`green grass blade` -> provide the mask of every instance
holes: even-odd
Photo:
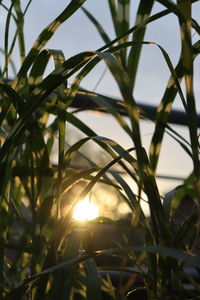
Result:
[[[83,179],[86,180],[87,180],[91,179],[90,175],[93,173],[98,171],[99,169],[98,167],[95,167],[91,168],[79,171],[73,172],[69,170],[68,170],[67,174],[71,174],[69,176],[63,180],[62,185],[62,194],[66,193],[76,182],[78,182]]]
[[[65,300],[67,295],[71,293],[70,292],[73,286],[73,277],[74,279],[76,273],[77,265],[76,263],[72,264],[67,267],[63,268],[58,272],[54,273],[54,279],[47,297],[54,299],[53,298],[59,297],[59,299],[64,300]],[[83,238],[83,232],[82,232],[78,230],[75,230],[69,235],[65,250],[65,252],[63,255],[63,261],[65,261],[71,259],[75,259],[77,258],[80,247],[81,241]],[[44,297],[46,293],[45,294],[45,290],[43,295],[42,295],[42,291],[39,291],[38,295],[38,299],[42,299],[42,296]]]
[[[166,244],[167,246],[170,242],[171,236],[171,230],[168,218],[167,217],[162,204],[161,199],[155,178],[151,168],[150,165],[145,149],[142,149],[141,153],[143,160],[143,166],[145,170],[143,174],[144,187],[144,191],[148,197],[148,201],[151,215],[152,225],[154,233],[156,244],[159,240],[163,240]]]
[[[80,130],[85,134],[90,137],[93,137],[98,135],[90,128],[80,120],[73,115],[67,112],[65,112],[65,113],[63,116],[67,121]],[[95,139],[94,141],[103,149],[108,153],[114,158],[116,157],[116,154],[112,150],[107,144],[103,143],[102,144],[100,140]],[[135,181],[135,177],[132,173],[130,169],[126,167],[126,165],[121,162],[119,164],[126,170],[127,174],[129,174]],[[51,110],[49,110],[51,113],[55,113],[55,109]]]
[[[51,54],[51,52],[47,49],[45,49],[39,53],[34,62],[31,69],[28,80],[30,91],[32,91],[36,86],[42,82],[42,77],[46,68],[47,64],[49,61]]]
[[[174,139],[185,151],[192,159],[193,156],[191,150],[187,148],[189,147],[186,146],[186,143],[182,142],[179,138],[179,135],[178,138],[175,136],[173,130],[172,131],[171,129],[172,133],[168,131],[165,132]],[[190,144],[189,145],[190,147]]]
[[[115,32],[118,37],[117,26],[118,28],[117,13],[116,0],[108,0],[108,3],[112,19],[112,20],[114,27]]]
[[[142,43],[137,43],[139,44],[134,44],[134,45],[131,49],[128,58],[128,64],[127,69],[128,67],[128,73],[130,77],[132,87],[132,91],[134,88],[135,82],[138,66],[142,48]],[[150,0],[146,1],[145,0],[141,0],[137,12],[135,25],[139,24],[140,22],[149,17],[150,14],[152,10],[154,2],[154,0]],[[133,42],[142,42],[146,31],[146,27],[144,27],[140,30],[139,30],[134,33],[132,38]]]
[[[116,80],[120,89],[122,95],[126,104],[126,105],[130,119],[131,118],[133,133],[133,139],[136,149],[137,154],[140,156],[141,143],[140,138],[139,128],[138,124],[139,116],[136,106],[136,104],[132,96],[131,89],[130,81],[126,72],[125,72],[117,59],[116,59],[107,52],[108,53],[101,53],[97,52],[98,55],[103,59],[104,59]],[[163,55],[171,73],[184,106],[187,111],[187,105],[181,88],[175,71],[168,54],[167,53],[161,46],[155,43],[146,42],[142,42],[150,45],[152,44],[157,46],[161,51]],[[142,162],[142,157],[141,159],[141,164]]]
[[[117,36],[120,36],[124,34],[129,29],[130,9],[130,0],[118,0],[117,15],[117,29],[116,27]],[[127,49],[122,49],[124,50],[120,51],[119,56],[121,60],[122,64],[124,68],[127,68]],[[128,36],[124,36],[124,38],[120,40],[119,39],[119,43],[123,43],[127,41],[128,40]]]
[[[10,49],[8,51],[8,39],[9,23],[11,22],[7,22],[5,32],[5,48],[4,46],[5,51],[5,55],[7,55],[7,57],[5,60],[5,64],[3,72],[3,75],[7,73],[8,62],[9,63],[11,63],[11,66],[13,70],[13,73],[16,77],[16,70],[14,66],[12,61],[11,56],[13,52],[18,35],[18,29],[16,29],[16,31],[14,35],[13,39],[11,43]],[[25,9],[21,17],[21,18],[25,18],[24,17],[29,7],[32,0],[29,0],[28,4],[27,4]],[[12,16],[16,24],[17,26],[18,24],[18,23],[17,19],[13,13]],[[3,5],[2,6],[8,11],[7,18],[8,20],[9,16],[9,9]],[[11,6],[15,5],[14,4],[14,0],[12,4]]]
[[[194,94],[193,85],[193,55],[191,37],[191,29],[192,25],[191,14],[191,1],[185,0],[187,1],[178,1],[177,6],[179,10],[183,16],[183,20],[179,18],[181,34],[182,44],[182,61],[184,73],[186,89],[187,104],[188,108],[187,112],[188,116],[188,121],[193,157],[194,173],[198,182],[200,179],[200,171],[199,148],[198,135],[197,130],[198,126],[197,119],[197,114]]]
[[[7,239],[8,229],[9,220],[8,215],[9,217],[10,196],[10,177],[11,177],[13,161],[16,154],[16,152],[11,148],[10,148],[8,153],[7,154],[7,160],[2,163],[1,161],[0,166],[1,181],[0,188],[0,239],[0,282],[3,283],[4,281],[4,271],[5,263],[4,259],[5,255],[5,244]],[[3,289],[0,286],[0,297],[2,298]]]
[[[183,106],[187,112],[187,104],[185,98],[178,80],[177,75],[170,58],[168,54],[164,49],[164,48],[159,45],[155,43],[152,43],[152,44],[157,46],[161,51],[166,62],[172,76],[179,94],[182,101]]]
[[[122,35],[123,34],[129,29],[130,15],[130,0],[118,0],[117,18],[118,22],[118,31],[117,29],[118,35]],[[127,41],[127,37],[122,41],[125,42]]]
[[[72,209],[78,200],[79,201],[80,201],[85,198],[85,197],[91,190],[94,186],[105,173],[107,171],[113,166],[121,160],[123,158],[120,156],[118,156],[114,159],[99,171],[94,177],[86,186],[82,191],[79,196],[75,199],[73,204],[71,208],[72,211]],[[131,148],[130,152],[132,150]],[[126,151],[127,153],[129,152],[127,151]]]
[[[19,50],[20,54],[21,63],[23,63],[25,56],[25,47],[24,30],[24,15],[21,9],[21,5],[20,0],[15,0],[14,3],[14,7],[16,14],[16,23],[18,35]]]
[[[98,299],[96,300],[100,300],[102,299],[101,292],[101,287],[100,280],[98,272],[97,267],[93,258],[91,258],[85,261],[86,269],[86,277],[87,295],[87,299],[89,300]]]
[[[94,17],[88,10],[83,7],[81,8],[86,15],[89,19],[95,26],[103,41],[106,43],[110,42],[110,39],[106,32],[102,26]]]
[[[177,95],[177,89],[173,78],[172,75],[171,75],[168,81],[168,84],[164,94],[160,103],[157,110],[156,121],[156,125],[154,133],[152,139],[150,149],[150,156],[151,164],[153,169],[156,170],[157,165],[160,152],[160,145],[161,145],[165,129],[169,114],[170,114],[172,105],[176,95]],[[175,71],[177,75],[177,79],[178,79],[180,83],[183,77],[183,72],[181,60],[180,60],[175,69]],[[200,49],[200,43],[199,41],[193,45],[193,59],[195,59],[199,53]]]
[[[68,74],[69,69],[77,68],[78,69],[94,56],[93,52],[87,52],[76,55],[63,63],[62,67],[57,70],[53,72],[43,80],[41,84],[33,90],[30,100],[29,106],[26,106],[26,111],[20,117],[10,132],[7,139],[3,145],[0,150],[0,159],[3,159],[5,157],[10,144],[17,140],[19,136],[25,129],[28,122],[32,113],[36,111],[44,101],[49,94],[56,88],[66,80],[70,76],[69,72]],[[0,88],[4,88],[4,85],[0,85]]]
[[[152,220],[157,241],[159,240],[159,236],[163,239],[168,243],[170,238],[169,224],[166,218],[165,213],[162,206],[159,193],[155,179],[152,173],[150,165],[146,154],[142,146],[140,136],[141,138],[139,127],[139,115],[136,104],[132,96],[129,79],[127,74],[122,68],[120,64],[111,54],[107,52],[108,53],[98,53],[99,56],[105,60],[107,64],[115,78],[119,86],[122,95],[126,104],[127,110],[131,121],[132,129],[132,138],[134,143],[137,156],[138,164],[138,171],[139,177],[144,187],[145,192],[148,198],[150,207]],[[162,233],[161,236],[158,231],[158,227],[162,228],[161,229]],[[165,56],[167,55],[161,47],[161,50]]]
[[[123,39],[130,34],[137,31],[138,30],[142,29],[144,27],[148,24],[167,15],[171,13],[172,12],[168,9],[166,9],[150,17],[138,24],[129,29],[128,31],[121,35],[116,38],[110,42],[96,50],[100,52],[107,49],[116,43]]]
[[[57,202],[57,218],[59,219],[61,215],[61,189],[63,177],[64,165],[65,140],[66,136],[65,124],[65,120],[63,119],[62,115],[65,111],[67,107],[65,90],[67,85],[64,81],[57,89],[57,94],[58,100],[57,98],[58,108],[58,163],[57,194],[56,200]],[[65,58],[64,53],[60,50],[50,50],[51,53],[54,59],[55,68],[56,68],[60,67],[65,60]]]
[[[195,29],[195,30],[200,36],[200,26],[195,19],[192,19],[192,28]]]
[[[43,30],[39,36],[28,54],[25,59],[16,79],[13,84],[13,87],[16,88],[19,82],[21,77],[25,77],[35,58],[50,39],[53,35],[59,26],[73,15],[82,5],[86,0],[72,0],[69,4],[60,15]]]
[[[25,107],[25,103],[23,98],[11,87],[7,84],[0,84],[0,88],[2,92],[6,95],[9,100],[11,104],[13,104],[15,108],[18,113],[22,113]]]
[[[95,94],[94,96],[90,94],[89,96],[93,101],[97,103],[97,105],[107,112],[109,112],[116,120],[120,126],[120,127],[124,129],[124,130],[130,137],[132,136],[132,132],[129,126],[125,120],[117,110],[116,107],[118,103],[118,101],[113,101],[111,102],[109,98],[99,95]]]
[[[12,70],[14,76],[16,76],[17,72],[14,61],[11,59],[11,55],[12,49],[11,52],[9,51],[8,55],[8,59],[7,60],[9,65],[10,63]],[[5,75],[7,72],[7,66],[5,63],[4,69],[2,71],[2,77],[6,77],[4,76],[8,77]],[[4,50],[0,48],[0,52],[4,55],[6,51],[4,51]],[[16,34],[13,40],[14,40],[14,44],[15,42],[15,41],[17,37],[17,36]],[[10,47],[12,48],[12,46]]]
[[[105,250],[99,251],[79,257],[73,258],[66,261],[57,265],[51,267],[25,280],[23,284],[20,285],[15,289],[11,291],[9,296],[7,299],[12,299],[9,297],[17,295],[16,293],[20,290],[23,289],[27,288],[33,281],[37,280],[42,276],[44,276],[50,273],[56,272],[72,264],[82,262],[87,260],[88,259],[97,255],[112,255],[119,254],[123,255],[128,253],[131,251],[140,253],[144,252],[156,254],[169,257],[174,258],[185,263],[195,266],[199,268],[200,266],[200,262],[199,258],[179,250],[175,249],[171,247],[157,246],[145,246],[141,247],[136,247],[122,248]]]
[[[105,137],[97,136],[92,139],[95,140],[100,141],[106,144],[111,147],[114,151],[128,162],[133,168],[137,168],[136,164],[136,160],[133,156],[129,154],[129,152],[135,150],[135,148],[132,148],[128,151],[126,150],[115,141],[111,139]]]
[[[74,152],[78,150],[83,145],[90,140],[93,140],[99,143],[100,142],[110,147],[118,154],[128,162],[132,167],[136,167],[136,160],[122,147],[116,142],[112,140],[105,137],[98,136],[94,136],[92,137],[87,137],[80,140],[73,145],[66,151],[65,156],[65,165],[67,165],[68,166],[71,160],[71,158]]]
[[[8,80],[8,67],[9,59],[8,48],[9,34],[10,20],[11,22],[12,11],[14,4],[15,3],[11,3],[10,7],[7,14],[6,22],[5,26],[4,43],[4,49],[5,53],[4,51],[5,64],[4,68],[6,77]]]
[[[127,196],[129,201],[129,205],[131,208],[131,209],[135,211],[135,217],[142,223],[140,224],[145,224],[147,228],[149,227],[147,223],[146,218],[140,205],[140,204],[136,198],[136,196],[133,192],[129,185],[126,182],[121,176],[114,172],[112,172],[112,175],[115,179],[122,187],[124,189],[125,193]]]
[[[200,267],[200,261],[199,257],[191,255],[186,252],[179,250],[176,249],[172,247],[160,246],[135,246],[137,247],[122,248],[99,251],[99,255],[107,255],[118,254],[122,254],[122,255],[131,251],[136,252],[142,252],[153,253],[168,257],[174,258],[185,263],[193,266]]]
[[[15,298],[15,297],[19,299],[19,297],[23,296],[30,286],[35,282],[40,279],[40,278],[53,273],[61,270],[77,263],[86,261],[88,259],[97,255],[99,254],[94,252],[90,254],[82,256],[77,256],[79,257],[69,259],[64,262],[61,263],[48,268],[39,273],[35,275],[30,278],[24,280],[24,282],[15,288],[9,291],[6,298],[4,299],[9,300]]]

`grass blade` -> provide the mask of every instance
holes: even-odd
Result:
[[[25,59],[23,63],[16,79],[13,84],[13,88],[15,89],[18,85],[20,81],[21,77],[25,77],[35,58],[50,39],[53,35],[59,26],[73,15],[82,5],[86,0],[72,0],[70,3],[62,13],[52,22],[43,30],[39,36],[28,54]]]
[[[98,272],[97,267],[93,258],[91,258],[85,261],[86,269],[86,275],[87,293],[87,299],[89,300],[98,299],[96,300],[100,300],[102,299],[101,292],[101,287],[100,280]]]
[[[95,26],[102,39],[105,43],[109,43],[110,42],[110,38],[109,37],[101,25],[88,10],[83,7],[81,8],[86,15],[89,19]]]
[[[133,34],[132,41],[137,43],[134,44],[130,51],[128,58],[128,67],[127,65],[128,70],[128,74],[129,74],[132,87],[132,91],[134,88],[137,71],[138,66],[142,48],[142,42],[144,38],[146,30],[146,27],[143,27],[143,28],[137,31]],[[141,0],[137,12],[135,25],[139,24],[142,21],[149,17],[150,14],[152,10],[154,2],[154,0],[150,0],[146,1],[145,0]]]
[[[177,6],[179,10],[183,16],[183,20],[179,18],[181,34],[182,42],[182,60],[185,80],[186,90],[187,101],[188,111],[187,109],[188,116],[188,120],[192,150],[193,154],[193,159],[194,171],[197,182],[200,180],[200,171],[199,148],[198,135],[197,130],[198,126],[197,119],[197,114],[194,94],[193,87],[193,55],[191,39],[191,28],[192,24],[191,15],[191,1],[187,0],[183,2],[178,0]],[[200,195],[200,190],[199,193]]]

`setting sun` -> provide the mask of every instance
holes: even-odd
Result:
[[[99,214],[98,213],[98,209],[97,205],[93,204],[87,197],[85,199],[79,202],[76,206],[74,210],[73,217],[75,219],[79,221],[93,220],[93,219],[97,218]]]

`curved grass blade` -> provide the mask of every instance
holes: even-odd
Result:
[[[192,19],[192,28],[195,29],[195,30],[200,36],[200,26],[195,19]]]
[[[128,31],[121,35],[116,38],[110,42],[96,50],[99,52],[103,51],[109,48],[117,42],[118,42],[123,39],[130,34],[137,31],[138,30],[142,29],[144,27],[148,24],[171,13],[172,12],[168,9],[162,11],[161,12],[154,15],[150,17],[138,24],[129,29]]]
[[[96,52],[99,57],[104,60],[114,77],[118,85],[123,98],[126,105],[128,115],[129,115],[131,121],[132,131],[132,139],[136,148],[136,152],[138,156],[139,152],[139,149],[141,149],[142,145],[141,146],[140,132],[138,120],[139,120],[139,114],[136,105],[135,101],[133,98],[130,86],[130,81],[127,73],[123,68],[119,59],[118,59],[110,53],[108,52],[98,52],[99,51]],[[140,162],[140,158],[138,157],[138,158]]]
[[[70,113],[69,114],[66,110],[65,114],[63,114],[63,117],[74,126],[80,130],[85,134],[90,137],[93,137],[98,135],[90,128],[79,119]],[[100,143],[102,142],[98,140],[94,140],[94,141],[114,158],[116,157],[116,155],[108,145],[104,143]],[[122,162],[119,163],[130,176],[132,178],[136,181],[137,181],[134,175],[128,167]],[[55,109],[51,110],[52,109],[48,110],[48,111],[54,114],[56,111]]]
[[[105,137],[97,136],[92,139],[95,140],[100,141],[106,144],[112,148],[115,152],[123,158],[135,169],[137,169],[136,159],[131,155],[130,156],[129,152],[136,149],[134,148],[129,149],[129,151],[126,150],[116,142],[113,140]]]
[[[133,110],[132,106],[134,102],[133,98],[130,91],[130,82],[127,74],[125,73],[117,60],[109,54],[108,53],[100,53],[100,55],[97,51],[97,53],[101,58],[105,60],[114,76],[119,86],[124,99],[127,104],[128,111],[129,110]],[[172,77],[176,85],[176,87],[178,91],[184,106],[187,111],[187,105],[177,77],[176,70],[175,70],[167,53],[161,46],[155,43],[149,42],[143,42],[143,44],[151,45],[152,44],[157,46],[161,51],[164,57],[170,71],[172,75]],[[134,124],[136,128],[136,121]],[[119,73],[120,75],[121,73],[120,78],[119,77]],[[129,105],[131,106],[129,109]],[[138,140],[138,144],[139,146],[139,142]],[[136,112],[135,115],[137,115]]]
[[[160,45],[150,42],[141,42],[144,44],[150,45],[152,44],[158,46],[162,53],[168,66],[171,73],[172,74],[168,83],[168,87],[164,95],[158,111],[160,112],[159,121],[156,122],[156,130],[163,134],[165,126],[162,125],[163,120],[167,119],[168,116],[171,110],[171,104],[173,103],[169,102],[169,101],[174,99],[178,89],[178,91],[181,98],[184,106],[187,111],[187,105],[182,91],[180,85],[179,81],[180,81],[183,75],[183,71],[182,69],[181,63],[180,61],[175,70],[167,53]],[[159,148],[159,144],[157,143],[155,148],[151,143],[151,147],[150,150],[151,158],[152,158],[153,151],[158,159],[157,154],[159,154],[160,149]],[[197,54],[199,47],[199,40],[198,42],[194,44],[194,59],[197,55]],[[109,49],[114,53],[119,46]],[[121,79],[120,83],[122,87],[120,91],[125,90],[125,88],[122,84],[122,80]],[[120,70],[112,70],[113,74],[118,73],[116,72]],[[129,43],[125,43],[127,44],[123,46],[129,46]],[[121,76],[121,77],[125,78],[125,75]],[[156,138],[158,137],[155,134]],[[122,74],[122,70],[120,73]],[[169,94],[171,95],[169,98]],[[156,162],[153,163],[155,164]],[[154,165],[152,166],[155,167]]]
[[[38,87],[34,89],[31,95],[31,102],[36,103],[36,105],[58,87],[70,77],[83,66],[94,57],[95,57],[95,52],[91,51],[85,51],[87,52],[80,53],[72,57],[65,61],[64,62],[61,66],[57,68],[44,79]]]
[[[81,8],[85,14],[89,19],[95,26],[101,37],[105,43],[109,43],[111,41],[109,37],[101,25],[93,15],[91,15],[91,14],[88,10],[83,7],[81,7]]]
[[[186,218],[177,231],[177,232],[174,238],[174,244],[176,247],[180,247],[180,245],[183,247],[187,247],[191,252],[198,248],[198,232],[197,230],[193,231],[192,229],[194,226],[198,221],[198,216],[197,212],[193,212],[189,217],[186,217]]]
[[[69,74],[68,75],[68,70],[74,68],[76,65],[78,70],[83,64],[85,64],[87,60],[89,60],[94,56],[93,52],[85,52],[87,53],[82,53],[70,58],[70,59],[63,63],[62,67],[48,75],[37,88],[33,90],[30,102],[26,108],[25,112],[23,114],[17,121],[15,125],[10,132],[8,137],[3,145],[0,150],[0,158],[1,160],[5,157],[10,144],[12,144],[16,142],[19,136],[23,131],[26,127],[27,122],[29,121],[30,117],[36,110],[44,101],[48,95],[64,81],[68,78]],[[0,88],[4,88],[4,85],[0,85]]]
[[[163,203],[163,207],[164,205],[165,209],[170,217],[173,216],[179,206],[180,206],[182,199],[187,196],[190,196],[190,198],[195,199],[196,195],[195,196],[195,192],[192,186],[192,184],[189,186],[186,185],[188,184],[184,184],[177,187],[173,190],[167,193],[164,198]]]
[[[25,59],[21,67],[17,77],[13,84],[13,88],[15,89],[18,85],[21,79],[21,77],[25,77],[27,73],[35,58],[50,39],[53,35],[59,26],[74,14],[82,5],[86,0],[71,0],[69,4],[60,15],[43,30],[39,36],[28,54]]]
[[[152,139],[150,149],[150,158],[152,166],[153,169],[156,170],[158,160],[160,151],[160,146],[158,145],[161,145],[167,121],[171,110],[172,104],[174,100],[177,93],[177,90],[172,75],[171,75],[169,79],[167,87],[163,96],[160,104],[158,107],[156,119],[156,125],[154,133]],[[183,71],[182,67],[181,58],[175,69],[175,71],[177,75],[178,80],[181,81],[183,77]],[[193,60],[196,58],[200,51],[200,43],[198,40],[193,46]]]
[[[94,177],[86,186],[82,191],[79,196],[75,199],[70,208],[69,213],[71,212],[77,201],[80,201],[85,198],[85,197],[99,180],[105,173],[108,170],[122,159],[122,157],[120,156],[118,156],[114,159],[99,171]],[[125,152],[129,153],[128,152],[128,151],[132,151],[134,149],[131,149]]]
[[[80,140],[70,147],[66,153],[65,154],[65,164],[68,166],[71,160],[71,157],[75,151],[76,151],[83,145],[88,141],[92,139],[92,140],[103,143],[110,147],[118,154],[128,162],[132,167],[136,168],[136,160],[122,147],[116,142],[112,140],[105,137],[97,136],[95,136],[91,137],[87,137]],[[134,148],[131,149],[134,150]]]
[[[59,264],[53,266],[47,269],[46,269],[39,273],[25,280],[24,281],[22,284],[17,287],[13,289],[8,292],[7,296],[5,296],[5,299],[8,300],[15,298],[20,299],[31,286],[35,281],[40,279],[40,278],[53,273],[68,267],[68,266],[73,265],[78,263],[83,262],[90,258],[95,256],[98,255],[98,252],[94,253],[93,253],[82,256],[77,256],[79,257],[69,259],[66,261]]]
[[[87,178],[91,179],[91,177],[89,177],[92,173],[96,172],[100,169],[98,167],[95,167],[91,168],[83,170],[76,172],[70,172],[68,169],[67,174],[71,173],[70,174],[67,178],[64,179],[62,183],[62,194],[66,193],[71,187],[79,181],[83,179],[87,179],[85,180],[89,179]]]
[[[142,184],[144,184],[144,190],[147,195],[149,202],[151,213],[152,221],[154,225],[154,230],[157,242],[158,242],[159,238],[164,239],[166,243],[169,243],[170,238],[170,234],[169,223],[167,219],[161,202],[160,197],[155,178],[152,171],[145,151],[142,147],[141,141],[140,137],[141,137],[140,133],[138,119],[139,121],[139,115],[136,104],[132,96],[130,88],[129,79],[127,73],[123,71],[122,67],[119,62],[109,53],[98,53],[99,56],[105,60],[108,65],[118,84],[122,95],[126,104],[129,116],[131,120],[132,130],[132,138],[135,145],[136,153],[137,155],[139,176]],[[163,49],[161,47],[161,50],[168,61],[169,58]],[[162,228],[161,229],[162,234],[159,234],[158,228]]]
[[[68,104],[70,105],[72,102],[78,90],[80,83],[87,74],[89,74],[90,71],[93,70],[93,69],[100,60],[100,58],[96,56],[92,58],[92,60],[87,63],[87,65],[83,67],[83,68],[73,81],[73,82],[69,90],[67,96],[68,94]]]
[[[25,107],[25,103],[23,98],[11,87],[7,84],[0,84],[0,88],[3,93],[6,94],[7,98],[8,99],[9,99],[10,104],[13,104],[17,112],[17,113],[21,114],[24,111]]]
[[[108,107],[107,109],[114,116],[119,114],[120,117],[124,115],[127,116],[126,109],[124,102],[124,101],[118,99],[116,100],[110,97],[108,97],[98,93],[92,93],[86,90],[82,90],[86,93],[87,97],[94,101],[94,104],[92,102],[88,104],[88,106],[84,108],[82,108],[77,111],[77,110],[73,111],[73,114],[79,112],[79,111],[90,110],[98,111],[102,112],[106,111],[106,107]],[[167,124],[166,124],[164,130],[173,137],[176,136],[184,143],[190,147],[190,143],[183,137],[174,130]],[[156,123],[156,119],[151,116],[144,110],[139,107],[138,106],[139,115],[140,113],[140,118],[143,119]],[[123,120],[121,125],[120,121],[121,122],[120,120],[119,125],[120,123],[122,128],[124,126]],[[160,127],[162,127],[162,123],[160,121]],[[101,102],[106,105],[100,105]],[[187,152],[190,153],[189,149],[187,149]],[[131,132],[130,131],[129,128],[127,131]],[[100,101],[97,100],[100,99]],[[102,98],[103,102],[101,100]],[[97,105],[95,105],[96,102]],[[125,127],[124,130],[126,130]],[[99,110],[98,108],[99,105]]]
[[[136,196],[133,192],[130,187],[122,177],[118,174],[114,172],[111,173],[115,179],[122,187],[124,191],[127,196],[129,203],[129,207],[130,205],[132,210],[133,208],[135,212],[135,217],[142,223],[140,224],[145,224],[147,228],[149,227],[148,222],[147,224],[146,218],[140,205],[140,204],[136,198]]]
[[[182,103],[187,113],[187,104],[180,85],[179,82],[179,80],[178,80],[176,72],[173,66],[170,58],[166,51],[165,52],[164,48],[159,45],[155,43],[151,43],[149,44],[155,45],[160,49],[164,57],[169,69],[171,74],[172,74],[173,79],[176,85],[176,87],[179,93],[180,97],[182,101]]]
[[[34,281],[39,279],[40,277],[51,273],[56,272],[72,264],[82,262],[87,260],[88,259],[97,255],[108,255],[119,254],[123,255],[128,253],[132,251],[132,252],[136,252],[143,253],[141,252],[153,253],[177,259],[177,260],[194,266],[199,268],[200,266],[200,262],[199,258],[179,250],[170,247],[160,246],[141,246],[137,247],[122,248],[105,250],[93,252],[93,253],[71,259],[69,259],[66,261],[57,265],[51,267],[25,280],[24,283],[19,286],[15,289],[11,290],[6,299],[11,299],[10,296],[15,296],[20,290],[25,289]]]
[[[13,65],[12,61],[11,56],[13,52],[18,35],[18,29],[16,29],[16,31],[14,35],[13,39],[11,43],[10,49],[8,52],[8,37],[9,25],[10,21],[7,21],[7,23],[5,31],[6,32],[5,37],[5,43],[4,41],[5,47],[4,46],[5,52],[5,64],[3,72],[3,76],[5,74],[7,74],[8,67],[8,63],[12,63],[11,64],[13,71],[14,76],[16,76],[16,70],[13,66]],[[20,17],[23,19],[32,1],[33,0],[29,0],[29,1],[26,6],[24,11]],[[13,18],[17,26],[18,26],[18,21],[14,14],[13,15],[11,11],[11,13]],[[9,9],[2,4],[2,6],[8,11],[7,20],[9,17]],[[13,6],[15,2],[14,0],[11,6]],[[8,75],[7,76],[8,78]]]
[[[42,82],[42,75],[43,75],[50,58],[51,54],[50,50],[49,49],[45,49],[39,53],[36,58],[32,66],[29,76],[28,80],[30,91],[32,91],[36,86]]]
[[[193,157],[192,154],[191,150],[187,147],[189,146],[190,148],[191,146],[188,142],[187,140],[186,140],[176,132],[172,128],[167,125],[166,126],[166,133],[174,139],[184,150],[191,158]]]
[[[111,114],[115,116],[115,114],[118,120],[118,115],[119,115],[121,119],[121,113],[122,115],[126,115],[126,111],[125,106],[123,101],[114,99],[100,94],[94,94],[88,93],[88,96],[95,102],[99,105],[100,105],[100,103],[104,104],[105,102],[105,105],[99,107],[100,111],[104,111],[105,110],[110,111]],[[162,118],[157,127],[164,131],[178,142],[185,151],[192,157],[192,153],[191,152],[187,146],[191,146],[189,142],[184,138],[180,135],[167,124],[165,124],[165,127],[162,123]],[[141,118],[144,118],[155,123],[156,123],[156,119],[155,121],[154,119],[149,117],[145,110],[138,108]],[[84,109],[94,110],[98,110],[96,109],[93,104],[91,107],[86,108]],[[123,127],[124,125],[123,121],[119,121],[119,123],[124,130],[126,131],[126,129]],[[127,127],[127,133],[130,135],[130,131]],[[104,99],[102,103],[101,99]],[[99,102],[99,98],[100,96],[100,101]],[[165,99],[169,100],[168,98]],[[120,111],[120,113],[117,112]]]
[[[121,128],[123,128],[126,133],[131,137],[132,136],[132,132],[129,126],[125,120],[121,115],[116,108],[116,105],[112,105],[114,104],[118,104],[118,101],[113,101],[111,102],[109,98],[105,97],[100,96],[102,95],[94,94],[95,95],[90,94],[89,96],[97,105],[101,107],[101,109],[105,110],[105,111],[110,113],[116,120],[119,124]],[[122,101],[121,104],[123,103]]]
[[[9,100],[14,106],[17,112],[20,116],[23,115],[24,112],[26,108],[24,101],[24,99],[14,90],[8,85],[6,84],[1,84],[0,87],[4,93],[6,93],[7,96]],[[38,147],[42,147],[45,146],[44,140],[37,123],[32,120],[32,121],[34,124],[34,128],[31,129],[29,120],[27,120],[27,129],[28,129],[33,133],[35,129],[35,138],[36,138],[38,142],[41,141],[38,143]],[[19,140],[19,145],[21,142],[22,135]],[[10,145],[14,146],[12,143],[12,139],[10,142]],[[3,156],[1,159],[1,162],[3,162]],[[36,137],[37,135],[38,137],[37,139]],[[4,147],[4,143],[3,146],[1,147]],[[9,149],[9,148],[10,147],[6,148]]]
[[[181,18],[183,18],[183,16],[177,7],[177,5],[171,0],[157,0],[157,2],[158,2],[164,6],[165,7],[169,9],[175,14]],[[191,4],[200,1],[198,0],[191,0],[191,2],[190,0]]]
[[[200,260],[198,256],[194,256],[185,252],[171,247],[161,246],[137,246],[133,247],[125,248],[112,249],[108,250],[98,251],[96,252],[100,255],[124,254],[131,251],[136,252],[143,252],[159,254],[159,255],[174,258],[179,261],[181,261],[187,264],[192,265],[198,267],[200,267]]]

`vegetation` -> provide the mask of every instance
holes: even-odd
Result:
[[[200,27],[196,20],[192,19],[191,12],[194,0],[156,0],[140,0],[134,26],[131,27],[129,16],[130,0],[108,0],[108,6],[110,10],[116,38],[112,41],[97,20],[82,6],[86,0],[72,0],[58,17],[42,31],[28,54],[25,54],[24,20],[31,1],[27,1],[26,9],[22,10],[20,0],[0,1],[1,9],[7,11],[3,51],[4,61],[1,65],[0,101],[1,105],[0,192],[0,299],[82,299],[106,299],[106,293],[112,299],[126,299],[128,291],[133,288],[132,297],[144,287],[148,299],[198,299],[200,294],[200,284],[188,270],[188,266],[199,275],[200,267],[199,251],[200,207],[200,174],[198,128],[195,95],[193,90],[194,74],[194,61],[200,51],[200,41],[193,43],[192,36],[193,31],[199,35]],[[132,211],[128,235],[113,248],[95,249],[92,245],[94,231],[89,221],[85,228],[79,227],[72,217],[72,212],[75,204],[86,196],[98,182],[116,189],[116,193],[129,205]],[[133,148],[125,149],[114,141],[104,137],[97,136],[94,131],[79,120],[78,113],[73,113],[68,109],[79,91],[81,82],[102,59],[106,64],[121,91],[122,101],[85,91],[98,106],[96,110],[105,109],[108,114],[112,115],[132,140]],[[145,111],[139,110],[133,96],[136,76],[143,45],[154,45],[158,47],[171,73],[165,92],[158,107],[155,119],[150,120],[155,126],[150,149],[144,149],[141,139],[140,126],[140,118],[148,116]],[[46,49],[45,46],[59,27],[81,8],[99,32],[104,42],[103,46],[95,51],[81,52],[66,60],[62,51]],[[186,151],[193,163],[193,171],[175,191],[162,200],[156,178],[156,171],[164,133],[170,134],[181,146],[181,151]],[[147,25],[173,13],[177,18],[180,29],[181,41],[181,53],[179,62],[174,67],[164,47],[144,40]],[[74,156],[90,139],[110,155],[110,161],[103,167],[92,162],[88,154],[88,165],[83,169],[72,169],[71,162]],[[169,126],[168,121],[174,99],[179,94],[187,117],[190,140],[187,141]],[[117,271],[121,279],[128,273],[129,277],[116,287],[109,273],[100,271],[106,268],[99,263],[105,258],[108,262],[117,257],[120,265],[113,264],[111,269]],[[82,131],[87,136],[66,149],[66,121]],[[15,77],[11,79],[9,73],[13,51],[18,44],[21,60],[21,66]],[[182,203],[186,197],[190,200],[191,212],[177,221]],[[112,169],[114,165],[119,165],[124,174],[132,179],[137,185],[137,190],[131,188],[120,173]],[[145,193],[150,209],[150,218],[145,216],[140,201]],[[80,195],[72,198],[72,189],[80,181],[84,182]],[[51,158],[54,143],[58,143],[58,163],[53,165]],[[54,58],[55,68],[47,77],[45,72],[50,58]],[[96,226],[109,222],[119,230],[119,222],[113,222],[100,217],[96,222]],[[154,1],[162,4],[163,11],[152,15]],[[136,230],[141,230],[144,238],[137,243],[133,241]],[[15,21],[16,29],[14,37],[10,38],[9,31],[11,20]],[[127,113],[129,122],[120,114],[119,105]],[[67,80],[76,75],[71,87],[67,85]],[[65,215],[62,211],[63,205],[67,207]],[[183,283],[186,278],[189,288]],[[181,87],[181,81],[186,82]]]

